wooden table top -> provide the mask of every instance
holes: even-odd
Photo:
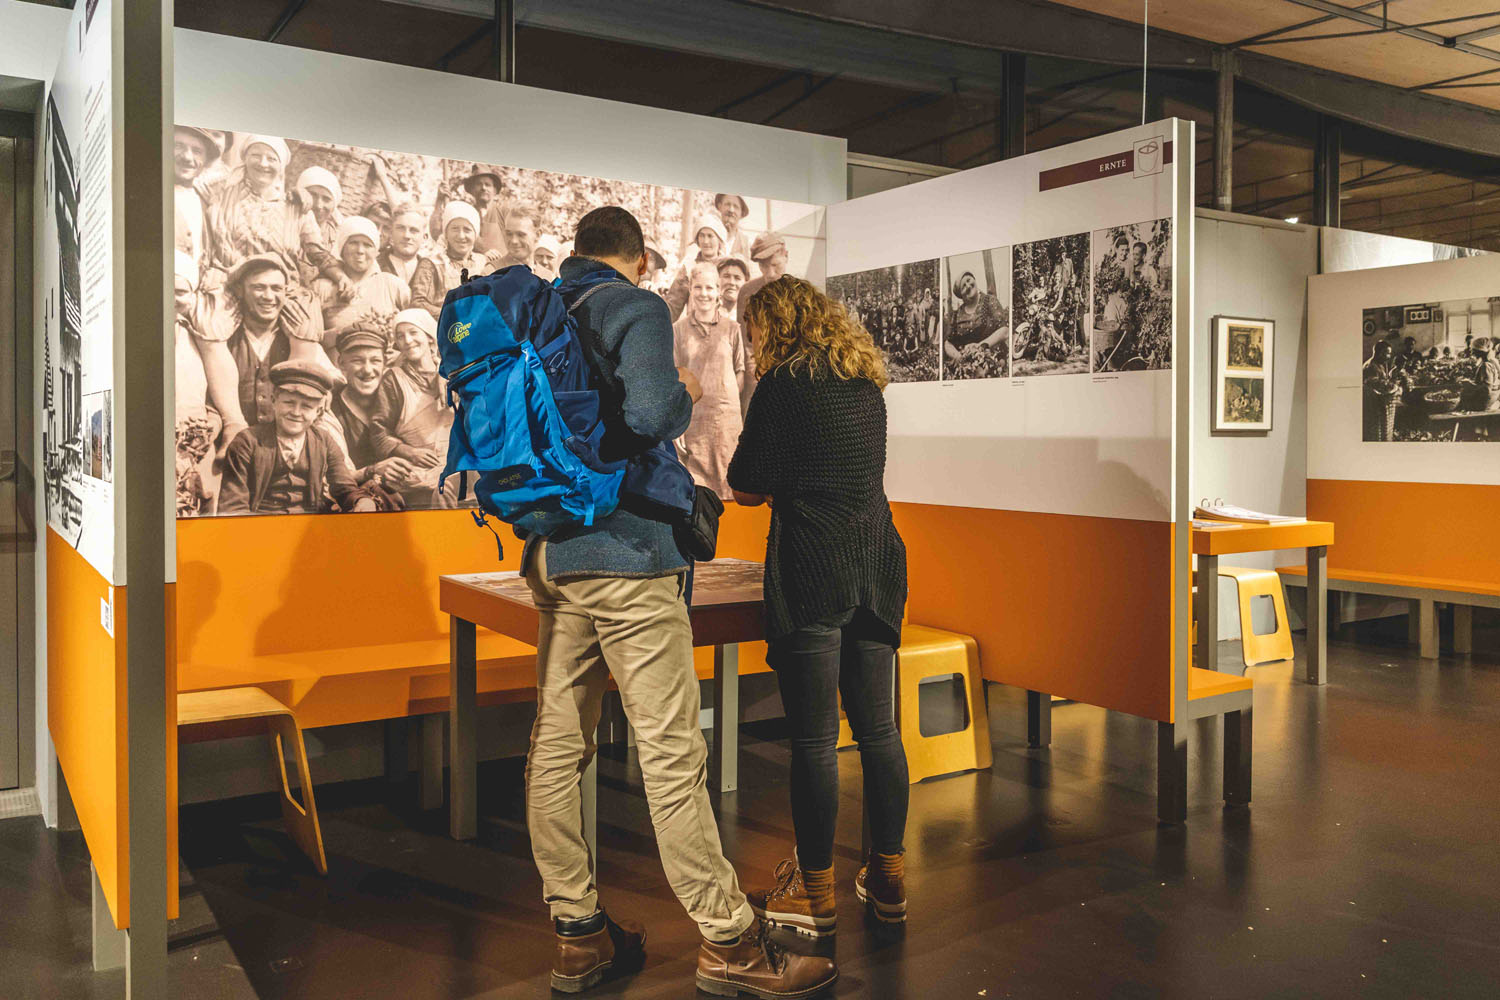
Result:
[[[1334,545],[1334,522],[1304,520],[1271,524],[1243,524],[1226,522],[1219,526],[1208,528],[1193,527],[1191,534],[1192,553],[1199,555],[1217,555]]]
[[[763,564],[740,559],[719,559],[695,565],[691,616],[695,645],[702,646],[752,641],[764,638],[763,613]],[[535,646],[539,617],[530,587],[518,573],[511,571],[440,576],[440,609],[444,612]]]

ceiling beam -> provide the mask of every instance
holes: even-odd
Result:
[[[1237,48],[1253,44],[1262,40],[1277,37],[1285,34],[1326,23],[1335,19],[1334,15],[1325,15],[1297,23],[1274,29],[1230,43],[1227,47],[1232,48]],[[1388,0],[1370,0],[1356,8],[1362,10],[1381,6]]]
[[[1403,29],[1417,29],[1500,16],[1500,10],[1477,13],[1399,25],[1392,21],[1381,27],[1372,27],[1366,30],[1335,32],[1313,35],[1270,38],[1248,43],[1242,43],[1241,47],[1255,46],[1260,47],[1272,45],[1362,37],[1403,32]],[[1500,25],[1491,25],[1476,32],[1481,36],[1500,32]]]
[[[1382,29],[1392,30],[1396,33],[1445,48],[1460,51],[1500,63],[1500,51],[1442,35],[1417,26],[1399,24],[1363,10],[1334,3],[1330,0],[1284,0],[1284,2],[1311,9]],[[1495,16],[1495,11],[1488,14],[1475,16]]]

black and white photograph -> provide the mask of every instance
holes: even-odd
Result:
[[[1264,370],[1265,349],[1264,336],[1265,331],[1259,326],[1230,323],[1227,329],[1228,348],[1226,366],[1229,370],[1259,372]]]
[[[177,503],[179,516],[429,509],[459,505],[455,479],[439,489],[453,414],[437,371],[436,325],[446,293],[471,276],[523,264],[548,281],[556,280],[579,219],[595,208],[613,204],[629,210],[644,227],[652,268],[640,283],[663,297],[675,323],[679,354],[725,413],[742,413],[753,385],[739,313],[751,293],[785,273],[822,280],[820,208],[732,192],[700,191],[180,124],[173,132],[177,313]],[[243,480],[274,463],[253,460],[290,432],[311,440],[325,477],[290,508],[275,501],[288,493]],[[717,437],[690,434],[678,442],[698,483],[727,496],[717,462],[693,449],[723,450]],[[301,381],[294,392],[275,384],[270,369],[292,360],[323,375]],[[310,427],[283,427],[283,412],[308,393],[318,394]]]
[[[1229,434],[1268,433],[1272,430],[1275,359],[1275,325],[1273,320],[1223,316],[1215,316],[1212,325],[1212,432]]]
[[[944,379],[955,380],[1009,377],[1010,371],[1010,313],[1011,251],[1008,246],[995,249],[952,256],[944,260],[946,291],[944,297],[942,370]]]
[[[1092,371],[1099,373],[1171,369],[1172,363],[1172,252],[1170,218],[1114,227],[1093,232]]]
[[[71,145],[55,95],[48,95],[45,144],[47,160],[46,182],[49,189],[49,212],[55,220],[55,288],[47,298],[44,317],[43,450],[47,522],[76,546],[83,516],[81,480],[86,470],[85,457],[82,362],[82,306],[79,228],[79,181]]]
[[[1500,328],[1500,296],[1366,308],[1361,322],[1363,440],[1371,442],[1500,442],[1500,345],[1495,337]]]
[[[1085,373],[1089,371],[1088,339],[1085,328],[1088,309],[1089,269],[1089,233],[1081,233],[1017,245],[1014,250],[1012,302],[1015,322],[1012,339],[1012,374],[1017,377]]]
[[[1265,401],[1265,379],[1232,376],[1225,379],[1223,385],[1224,397],[1225,425],[1232,427],[1238,425],[1252,426],[1264,423],[1266,418]]]
[[[830,278],[827,283],[828,294],[843,304],[857,323],[864,327],[885,356],[891,383],[938,381],[940,352],[939,331],[941,318],[938,291],[939,260],[934,259],[903,264]]]

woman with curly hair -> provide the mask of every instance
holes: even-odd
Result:
[[[887,420],[882,391],[888,380],[885,365],[869,334],[837,303],[805,280],[783,275],[751,296],[744,311],[760,377],[727,478],[741,505],[772,504],[772,520],[765,563],[766,633],[792,736],[791,799],[797,855],[778,866],[774,887],[749,894],[752,906],[761,917],[818,938],[836,931],[832,855],[838,799],[837,741],[839,696],[859,746],[873,849],[855,880],[856,895],[882,922],[905,921],[904,841],[909,771],[894,716],[894,667],[907,591],[906,554],[883,489]]]

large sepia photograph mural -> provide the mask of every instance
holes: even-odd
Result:
[[[459,506],[457,480],[438,486],[453,418],[437,368],[436,322],[446,293],[470,276],[522,263],[547,280],[556,278],[579,218],[594,208],[617,204],[634,213],[645,230],[652,270],[641,283],[661,295],[671,311],[679,354],[725,413],[742,413],[755,383],[747,336],[737,321],[742,305],[763,283],[784,273],[823,281],[822,209],[728,192],[699,191],[179,124],[174,133],[176,334],[176,500],[178,517],[428,509]],[[676,443],[698,482],[728,496],[718,438],[737,430],[716,425],[713,434],[689,432]]]

